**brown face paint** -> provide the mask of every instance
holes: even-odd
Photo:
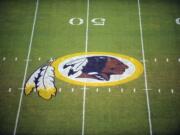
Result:
[[[128,70],[128,66],[122,62],[114,58],[108,58],[108,60],[103,70],[102,69],[102,73],[107,74],[119,74],[120,75],[124,73],[127,68]]]

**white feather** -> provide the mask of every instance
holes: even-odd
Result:
[[[25,85],[25,94],[27,95],[31,93],[32,91],[36,86],[35,82],[35,78],[37,78],[39,73],[41,72],[40,69],[42,68],[37,69],[33,74],[32,74],[28,80]]]
[[[71,61],[66,64],[65,66],[66,68],[64,69],[68,71],[72,70],[74,73],[75,75],[78,71],[79,73],[88,62],[87,58],[79,58],[81,59],[73,60]]]
[[[69,65],[80,63],[86,60],[88,58],[81,58],[72,60],[71,61],[66,64]]]
[[[85,59],[80,62],[75,64],[75,65],[72,69],[75,71],[79,71],[83,69],[83,67],[87,64],[88,60],[86,59]]]
[[[52,97],[50,96],[55,96],[56,90],[56,88],[54,82],[54,68],[52,66],[48,65],[49,66],[45,66],[42,68],[43,70],[41,73],[40,78],[38,80],[37,86],[37,90],[40,96],[46,99],[50,99]]]

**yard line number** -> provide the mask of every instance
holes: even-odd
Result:
[[[180,18],[177,18],[176,20],[176,24],[180,25]]]
[[[104,26],[105,24],[106,19],[104,18],[95,18],[91,19],[91,21],[92,25],[99,26]],[[73,18],[69,19],[69,24],[74,25],[82,25],[84,23],[84,19],[80,18]]]

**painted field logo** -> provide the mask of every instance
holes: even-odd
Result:
[[[24,91],[27,96],[34,90],[38,92],[39,96],[47,100],[56,95],[57,89],[55,85],[55,77],[61,80],[74,84],[78,85],[97,86],[112,86],[122,84],[135,79],[141,75],[143,71],[143,67],[141,63],[137,60],[131,57],[123,55],[113,53],[97,52],[91,52],[87,53],[81,53],[73,54],[58,58],[57,59],[48,61],[47,63],[41,66],[34,71],[27,80],[24,86]]]
[[[143,71],[143,67],[141,63],[135,59],[131,57],[123,55],[113,53],[97,52],[90,52],[88,53],[80,53],[69,55],[56,59],[52,64],[52,65],[55,69],[55,73],[56,77],[64,81],[74,84],[78,85],[82,85],[86,84],[88,86],[112,86],[125,83],[129,81],[133,80],[137,78],[141,75]]]

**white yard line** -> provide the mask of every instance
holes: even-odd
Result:
[[[87,87],[85,82],[83,90],[83,105],[82,120],[82,135],[84,135],[85,125],[85,117],[86,103],[86,93]],[[85,52],[87,55],[88,49],[88,39],[89,25],[89,0],[87,0],[87,7],[86,22],[86,33],[85,48]]]
[[[150,135],[152,135],[152,128],[151,115],[151,111],[149,97],[148,89],[147,78],[146,66],[145,57],[144,45],[143,36],[142,22],[141,15],[141,11],[140,0],[138,0],[138,4],[139,18],[139,22],[140,30],[141,40],[142,54],[143,60],[144,72],[145,86],[146,91],[145,89],[146,95],[147,105],[148,113],[148,117],[149,125]]]
[[[30,55],[31,51],[33,38],[34,34],[34,32],[36,21],[37,15],[39,4],[39,0],[36,1],[36,6],[34,16],[32,29],[29,45],[27,59],[25,69],[23,81],[22,86],[23,89],[25,84],[27,73],[29,62]],[[24,91],[22,88],[19,101],[19,103],[17,112],[15,124],[14,128],[13,135],[16,135],[17,128],[20,114],[21,109],[22,101]]]
[[[88,51],[88,41],[89,27],[89,0],[87,0],[87,9],[86,22],[86,34],[85,47],[85,53],[89,52]]]

